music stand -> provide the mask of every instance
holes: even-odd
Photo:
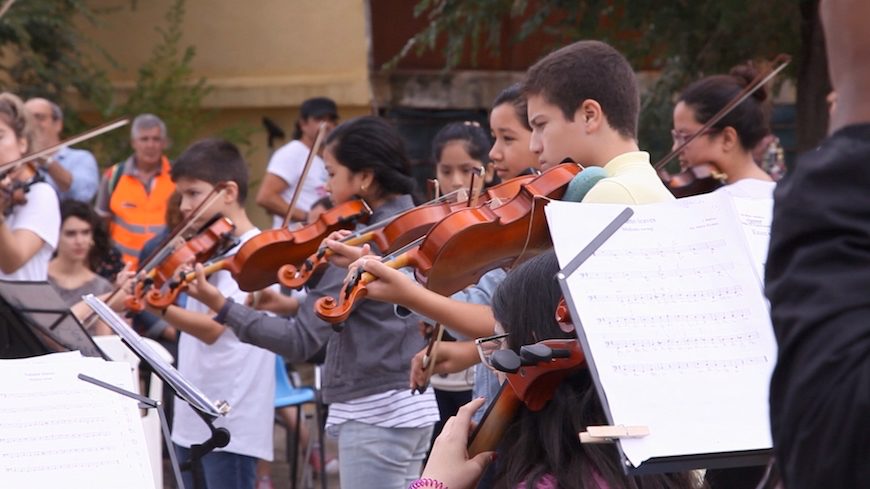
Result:
[[[21,358],[42,355],[47,353],[78,350],[85,356],[109,359],[98,347],[50,284],[46,282],[0,280],[0,358]]]
[[[229,412],[229,405],[224,401],[213,402],[195,386],[191,384],[173,367],[161,357],[113,311],[102,300],[90,294],[83,297],[84,302],[114,331],[119,335],[124,343],[163,380],[164,384],[169,386],[177,397],[187,402],[207,425],[211,433],[209,439],[200,444],[193,444],[190,448],[190,460],[184,462],[179,468],[168,432],[168,426],[164,427],[165,439],[179,486],[183,489],[180,471],[187,470],[193,471],[194,489],[205,487],[204,476],[201,459],[214,449],[226,446],[230,440],[230,433],[225,427],[215,428],[213,421]],[[161,422],[165,424],[162,414],[161,402],[149,400],[154,406],[138,397],[134,397],[150,407],[156,407],[161,415]]]
[[[607,396],[602,386],[590,344],[582,324],[582,316],[573,299],[568,282],[569,277],[633,216],[634,210],[627,207],[621,212],[561,269],[556,276],[573,320],[579,342],[582,348],[605,415],[611,426],[597,427],[612,433],[624,432],[622,434],[602,435],[592,435],[591,438],[598,438],[616,443],[624,472],[628,475],[636,476],[706,468],[713,469],[767,465],[772,454],[772,449],[749,449],[725,452],[715,452],[653,457],[636,466],[629,461],[621,446],[621,440],[650,435],[646,426],[615,426]],[[581,440],[590,438],[590,432],[579,433]]]

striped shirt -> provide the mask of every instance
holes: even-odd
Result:
[[[329,411],[326,424],[327,429],[333,430],[346,421],[354,421],[385,428],[418,428],[434,425],[440,417],[433,389],[428,389],[422,394],[412,394],[409,389],[387,391],[344,402],[336,402],[329,405]]]

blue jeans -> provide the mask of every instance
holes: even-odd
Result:
[[[257,459],[250,456],[220,451],[212,451],[201,459],[205,480],[205,487],[195,488],[192,469],[182,472],[183,483],[187,489],[254,489],[256,482],[256,467]],[[190,449],[174,445],[180,464],[184,464],[190,456]]]
[[[341,489],[377,488],[382,489],[406,489],[410,483],[419,477],[422,470],[422,462],[429,448],[432,426],[421,428],[384,428],[348,420],[340,425],[338,440]]]

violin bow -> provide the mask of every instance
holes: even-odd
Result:
[[[683,143],[679,145],[654,165],[654,169],[658,171],[671,160],[680,153],[694,140],[703,134],[726,116],[735,108],[787,67],[791,60],[791,56],[784,54],[780,54],[773,61],[773,67],[771,71],[765,75],[760,73],[730,101],[712,117],[697,131],[688,137]]]
[[[215,201],[225,193],[225,184],[218,184],[212,191],[208,197],[196,207],[189,217],[181,221],[165,240],[144,260],[140,264],[134,276],[134,280],[140,280],[143,274],[145,274],[163,260],[170,248],[174,248],[173,244],[178,244],[179,238],[183,233],[187,231],[190,227],[211,205]],[[86,328],[90,327],[99,317],[93,312],[81,322]],[[115,286],[110,295],[103,301],[109,304],[121,290],[122,286]]]
[[[58,151],[63,147],[68,146],[82,142],[111,131],[129,123],[129,118],[120,118],[69,138],[56,144],[35,152],[23,157],[0,166],[0,174],[5,173],[21,165],[50,155]]]
[[[1,18],[6,14],[13,4],[15,0],[7,0],[0,8],[0,18]]]
[[[326,127],[326,122],[321,122],[317,131],[314,142],[308,155],[301,175],[298,181],[283,221],[282,228],[288,228],[292,214],[295,209],[302,190],[303,186],[315,157],[319,152],[324,138]]]
[[[483,167],[479,167],[481,168],[472,172],[471,177],[469,192],[470,197],[467,201],[469,207],[476,207],[480,193],[475,187],[475,177],[484,178],[486,169]],[[481,189],[482,189],[483,185],[480,185]]]
[[[425,380],[423,385],[416,386],[412,392],[424,393],[428,386],[434,370],[437,360],[438,347],[442,339],[444,331],[444,326],[440,323],[436,322],[425,354],[422,360],[422,366],[425,372]]]
[[[222,183],[215,186],[207,197],[194,210],[188,217],[181,221],[159,247],[140,264],[137,274],[146,273],[158,263],[162,261],[166,252],[172,245],[177,243],[178,239],[203,215],[214,202],[225,194],[226,190],[226,184]]]

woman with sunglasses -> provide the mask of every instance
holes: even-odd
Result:
[[[679,161],[683,169],[709,164],[726,185],[724,190],[735,196],[757,198],[771,198],[775,184],[770,176],[756,164],[751,151],[770,133],[768,119],[767,90],[763,87],[737,106],[721,120],[699,135],[680,152]],[[674,109],[672,134],[675,148],[700,131],[703,125],[718,112],[755,78],[756,71],[748,64],[733,68],[729,74],[709,76],[693,83],[682,92]]]
[[[582,444],[577,442],[577,434],[590,425],[606,424],[606,419],[588,369],[583,369],[568,377],[557,389],[552,399],[542,411],[533,412],[521,407],[507,429],[498,448],[494,489],[533,488],[537,489],[694,488],[704,487],[704,483],[689,473],[680,473],[630,477],[623,473],[616,447],[608,444]],[[550,252],[531,259],[510,272],[493,295],[492,308],[500,334],[476,343],[486,364],[495,347],[507,348],[519,353],[520,347],[547,339],[576,338],[573,325],[556,322],[555,311],[562,294],[554,277],[559,268],[554,252]],[[494,458],[491,452],[481,454],[471,460],[467,459],[466,444],[471,415],[483,402],[478,398],[462,408],[457,416],[449,422],[435,444],[422,478],[412,484],[413,488],[443,488],[458,489],[472,488],[488,463]]]

